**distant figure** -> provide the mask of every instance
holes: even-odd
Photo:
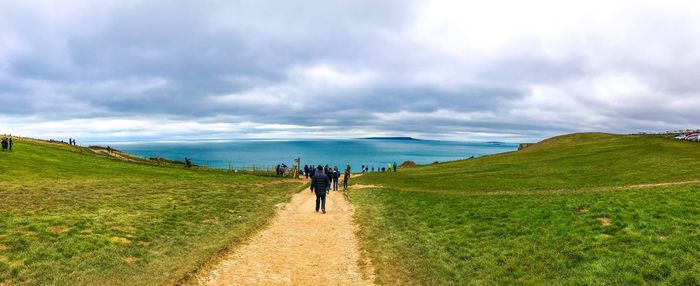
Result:
[[[386,171],[385,167],[382,167],[381,170],[381,172],[386,172]]]
[[[280,166],[280,174],[278,175],[283,176],[284,176],[287,171],[287,167],[288,168],[286,164],[282,163]]]
[[[390,171],[392,170],[392,164],[391,163],[387,163],[387,170]]]
[[[8,143],[9,147],[9,151],[12,151],[13,147],[13,139],[11,136],[9,139],[9,145]]]
[[[338,189],[340,174],[336,165],[333,170],[333,189],[334,191],[338,191]]]
[[[365,170],[366,166],[364,165],[362,165],[361,169],[362,173],[365,173]]]
[[[311,191],[316,193],[316,202],[315,209],[317,213],[320,207],[323,213],[326,213],[325,205],[326,201],[326,194],[328,187],[330,184],[328,176],[323,172],[323,167],[319,165],[312,179],[310,186]]]
[[[397,168],[397,164],[394,160],[393,165],[393,171],[396,172]]]
[[[310,178],[309,177],[309,167],[310,166],[306,165],[304,167],[304,174],[306,179]]]
[[[185,168],[191,168],[192,166],[191,158],[189,158],[185,157]]]
[[[331,188],[332,184],[332,178],[333,178],[332,174],[332,170],[327,164],[324,168],[324,173],[328,176],[329,182],[328,186],[327,184],[326,192],[329,192]]]
[[[7,151],[8,145],[8,141],[6,137],[3,137],[1,143],[2,147],[2,151],[4,152]]]
[[[343,190],[346,191],[347,189],[348,179],[349,181],[350,175],[350,165],[348,165],[344,173],[343,180]]]
[[[374,172],[374,168],[375,169],[373,165],[371,168],[371,172]]]
[[[109,154],[110,153],[111,155],[112,151],[112,150],[110,146],[107,146],[107,150]]]

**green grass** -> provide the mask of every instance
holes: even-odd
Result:
[[[396,173],[369,174],[358,178],[354,183],[381,186],[352,192],[349,196],[355,205],[362,243],[372,259],[377,273],[377,282],[384,284],[459,285],[631,285],[638,284],[699,285],[700,279],[700,183],[652,187],[620,187],[641,184],[700,180],[700,144],[650,136],[626,136],[603,134],[575,134],[551,139],[523,151],[468,160],[403,169]]]
[[[230,245],[245,238],[266,222],[268,217],[274,213],[274,205],[288,200],[300,185],[294,181],[246,174],[234,174],[213,170],[187,170],[174,164],[155,166],[155,162],[135,157],[129,157],[136,162],[129,163],[97,155],[85,148],[49,143],[33,140],[17,140],[14,145],[16,151],[0,153],[0,285],[4,283],[25,285],[171,285],[209,261],[211,257]]]

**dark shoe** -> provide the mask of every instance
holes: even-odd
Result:
[[[323,214],[326,214],[326,210],[324,209],[322,210]]]

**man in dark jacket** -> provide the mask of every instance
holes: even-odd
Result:
[[[337,167],[337,166],[333,168],[333,173],[332,171],[333,177],[333,189],[334,191],[338,191],[338,187],[340,175],[339,171]]]
[[[319,204],[324,214],[326,213],[325,207],[326,199],[326,193],[330,183],[328,176],[323,172],[323,167],[319,165],[313,177],[310,185],[311,191],[314,191],[316,195],[316,206],[315,211],[319,212]]]

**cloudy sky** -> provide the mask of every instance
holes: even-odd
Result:
[[[86,140],[169,140],[187,138],[346,138],[366,136],[403,136],[463,140],[529,141],[569,132],[600,131],[624,133],[700,127],[700,1],[590,1],[375,1],[266,1],[64,0],[60,1],[0,0],[0,132],[45,138],[77,137]]]

